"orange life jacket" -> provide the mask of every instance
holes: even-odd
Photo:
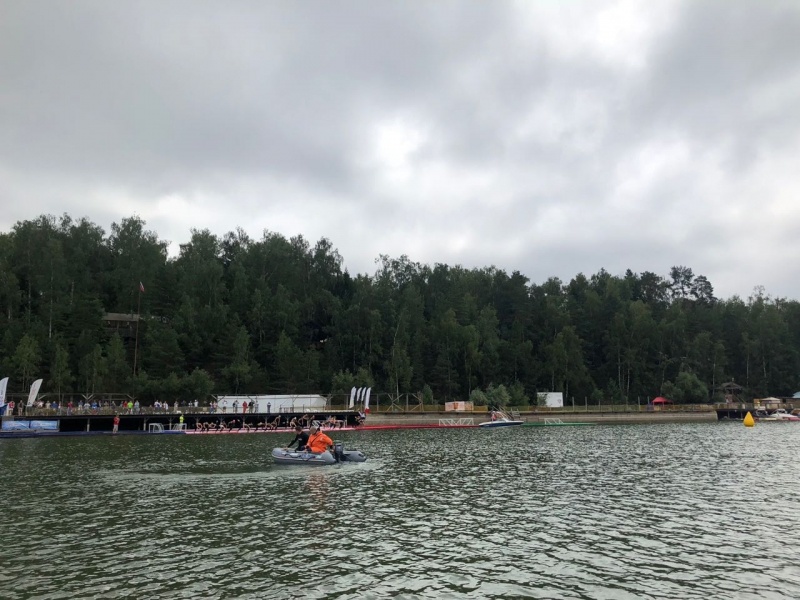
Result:
[[[310,435],[307,444],[307,448],[314,453],[320,453],[325,451],[328,447],[333,445],[332,440],[325,434],[318,430],[316,433]]]

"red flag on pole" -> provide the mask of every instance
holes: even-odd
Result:
[[[139,284],[139,288],[140,292],[144,293],[145,291],[145,289],[142,282],[140,280]]]

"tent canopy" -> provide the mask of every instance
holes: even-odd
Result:
[[[660,397],[660,396],[655,398],[652,402],[654,404],[662,404],[671,403],[671,401],[663,397]]]

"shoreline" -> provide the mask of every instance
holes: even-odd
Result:
[[[701,411],[671,411],[646,412],[524,412],[519,415],[522,425],[543,427],[550,426],[602,424],[708,423],[719,421],[718,414],[715,410]],[[343,427],[322,429],[327,433],[411,429],[436,429],[477,428],[480,424],[489,420],[487,413],[424,412],[369,413],[365,424],[358,426],[345,420]],[[118,434],[125,435],[158,434],[203,435],[290,434],[292,429],[283,427],[273,430],[239,427],[233,427],[223,430],[199,431],[194,428],[197,422],[217,421],[222,415],[199,414],[185,415],[185,422],[180,422],[181,414],[153,415],[120,415],[121,422]],[[112,435],[112,417],[108,415],[83,415],[75,416],[3,417],[3,421],[36,421],[37,425],[29,428],[9,429],[4,427],[0,432],[0,439],[63,436]],[[42,427],[42,421],[46,422],[47,427]]]
[[[565,424],[570,423],[615,424],[695,422],[715,422],[719,420],[716,410],[704,411],[612,412],[550,412],[546,413],[530,412],[521,412],[519,418],[527,424],[540,424],[545,425],[548,420],[559,419]],[[456,413],[452,412],[424,413],[404,412],[406,413],[371,413],[367,421],[369,425],[437,425],[442,421],[466,422],[471,419],[475,426],[489,420],[487,413]]]

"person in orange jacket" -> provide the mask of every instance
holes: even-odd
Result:
[[[305,445],[309,451],[315,453],[321,453],[333,446],[333,441],[327,435],[320,431],[318,425],[315,424],[311,426],[307,444]]]

